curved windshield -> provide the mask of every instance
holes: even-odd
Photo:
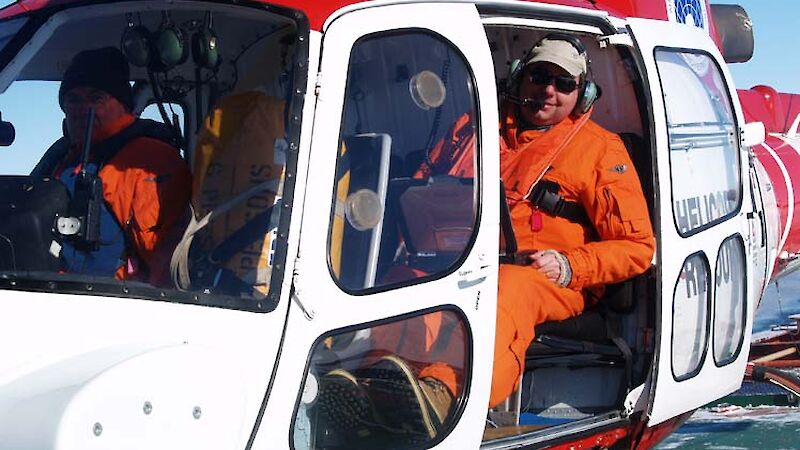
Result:
[[[14,125],[16,137],[3,151],[0,172],[0,287],[172,300],[269,312],[277,301],[287,245],[289,184],[295,161],[288,149],[298,145],[300,121],[286,121],[285,117],[300,117],[302,96],[291,95],[307,76],[292,65],[306,40],[297,38],[304,30],[280,7],[266,12],[249,7],[185,2],[165,8],[163,2],[125,2],[62,10],[44,21],[30,41],[8,57],[6,68],[0,75],[1,119]],[[0,51],[24,25],[25,18],[0,23]]]

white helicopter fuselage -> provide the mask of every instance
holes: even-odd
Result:
[[[9,92],[26,80],[54,80],[81,46],[118,45],[126,22],[155,26],[166,7],[174,22],[197,34],[203,14],[213,14],[223,60],[217,73],[191,87],[195,68],[177,67],[161,79],[183,108],[186,158],[198,177],[198,131],[215,101],[242,92],[267,92],[285,104],[283,135],[266,141],[274,167],[280,166],[278,195],[270,199],[273,218],[251,256],[264,262],[252,273],[270,272],[262,292],[248,296],[221,292],[218,281],[163,287],[87,276],[0,269],[0,449],[181,449],[347,448],[372,442],[348,442],[329,429],[318,410],[323,377],[333,369],[355,372],[381,347],[377,339],[399,326],[411,329],[409,357],[441,350],[412,331],[420,320],[445,328],[455,343],[439,352],[456,373],[457,396],[440,432],[412,444],[394,441],[396,448],[650,448],[686,420],[693,411],[738,389],[745,371],[755,311],[769,281],[794,270],[800,247],[800,217],[794,210],[800,140],[791,130],[764,129],[766,118],[742,109],[754,96],[738,95],[722,53],[712,39],[710,6],[699,3],[694,25],[667,4],[658,17],[641,4],[628,12],[622,2],[609,0],[592,9],[580,2],[476,1],[344,1],[314,6],[288,0],[276,2],[135,2],[16,4],[0,13],[0,25],[17,26],[0,56],[0,91]],[[498,412],[514,423],[488,430],[487,413],[492,376],[501,226],[499,100],[510,62],[521,57],[534,40],[552,32],[575,34],[587,48],[594,78],[605,90],[592,111],[592,119],[625,139],[645,191],[658,245],[651,269],[637,280],[632,308],[620,316],[620,339],[629,350],[588,360],[575,351],[559,364],[529,362],[522,385],[527,405]],[[436,142],[466,113],[476,142],[470,175],[416,182],[414,173]],[[227,159],[233,179],[257,178],[248,188],[258,187],[255,151]],[[158,98],[151,87],[137,100],[140,110]],[[146,83],[144,69],[134,69],[134,79]],[[420,238],[419,228],[437,235],[432,239]],[[247,119],[234,126],[246,136]],[[280,96],[267,90],[281,83]],[[270,81],[247,85],[260,76]]]

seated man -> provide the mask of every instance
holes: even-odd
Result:
[[[62,234],[60,255],[68,272],[148,281],[155,285],[165,285],[169,279],[169,260],[175,244],[180,236],[180,224],[186,219],[191,191],[191,174],[172,142],[175,134],[162,124],[134,117],[131,112],[133,99],[128,64],[123,54],[114,47],[82,51],[75,56],[66,70],[59,91],[59,103],[65,114],[65,137],[52,147],[34,171],[34,175],[57,177],[65,184],[74,199],[81,170],[97,175],[102,183],[102,204],[100,208],[100,237],[95,245],[85,245]],[[86,167],[82,167],[84,142],[89,124],[89,111],[95,112]]]
[[[504,182],[515,234],[521,252],[530,252],[529,265],[500,265],[494,365],[490,407],[498,405],[515,389],[524,370],[526,351],[534,337],[534,327],[539,323],[566,319],[577,315],[597,301],[605,285],[622,281],[642,273],[650,266],[656,246],[646,204],[637,174],[621,140],[589,119],[596,90],[587,84],[588,63],[585,50],[577,39],[561,35],[552,35],[543,39],[531,49],[516,74],[512,74],[510,92],[518,95],[504,105],[501,121],[501,176]]]

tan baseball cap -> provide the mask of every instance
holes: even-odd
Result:
[[[578,76],[587,72],[587,64],[585,55],[578,52],[577,48],[567,41],[556,39],[543,39],[531,50],[529,59],[525,62],[525,66],[537,62],[549,62],[557,65],[565,70],[573,76]]]

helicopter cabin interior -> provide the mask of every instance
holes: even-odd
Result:
[[[635,387],[643,384],[648,374],[654,346],[654,321],[656,290],[655,266],[649,271],[630,280],[606,287],[605,292],[595,308],[588,310],[576,317],[559,322],[546,322],[535,327],[535,340],[528,349],[524,376],[519,388],[505,403],[489,413],[489,422],[498,425],[496,429],[487,428],[485,439],[494,439],[591,418],[598,418],[619,413],[626,395]],[[647,95],[634,55],[626,47],[603,45],[596,34],[572,31],[585,47],[589,61],[589,77],[601,87],[602,94],[595,104],[591,118],[606,129],[619,135],[626,147],[637,171],[650,212],[651,220],[657,230],[656,199],[654,195],[654,174],[651,151]],[[512,61],[523,56],[531,44],[553,32],[563,32],[564,24],[547,24],[553,27],[540,29],[496,24],[490,19],[485,27],[491,50],[500,92],[505,83]],[[502,226],[506,212],[501,213],[501,228],[513,230]]]

